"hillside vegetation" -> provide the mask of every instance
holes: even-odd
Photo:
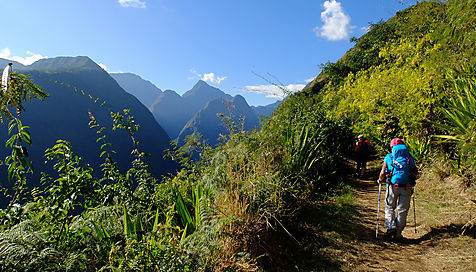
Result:
[[[297,226],[312,221],[322,227],[339,229],[346,219],[353,216],[347,205],[352,189],[348,184],[346,159],[350,156],[355,134],[366,134],[383,152],[392,137],[404,137],[418,163],[430,169],[445,160],[446,173],[459,175],[458,186],[473,188],[476,177],[476,100],[475,55],[476,6],[474,1],[454,0],[445,2],[422,2],[399,13],[388,21],[373,24],[367,34],[355,40],[356,45],[337,62],[323,65],[323,72],[302,92],[289,96],[259,130],[245,132],[227,116],[222,117],[229,133],[215,149],[191,136],[183,147],[170,150],[167,155],[181,165],[180,170],[160,180],[154,178],[144,160],[147,155],[136,137],[139,127],[128,111],[111,113],[113,129],[126,131],[134,146],[132,166],[127,172],[121,172],[112,158],[113,151],[101,125],[90,113],[90,128],[96,132],[101,148],[99,156],[104,162],[99,169],[93,169],[74,153],[74,147],[63,138],[45,152],[45,160],[52,162],[56,175],[43,175],[41,187],[29,188],[32,167],[27,151],[36,136],[28,133],[28,127],[10,112],[15,106],[29,107],[21,98],[46,96],[40,89],[13,78],[11,91],[1,96],[2,118],[11,120],[8,127],[11,137],[5,146],[12,152],[2,163],[8,170],[8,181],[14,185],[12,190],[4,191],[11,203],[0,212],[0,270],[5,271],[297,271],[296,262],[305,271],[349,269],[343,260],[336,264],[330,255],[346,256],[346,252],[325,255],[326,248],[342,242],[338,236],[319,236],[319,243],[303,244]],[[332,199],[338,193],[340,200],[309,213],[312,202]],[[469,233],[476,222],[469,221],[463,228]]]

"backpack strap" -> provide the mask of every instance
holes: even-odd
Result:
[[[390,184],[391,184],[391,177],[393,174],[394,167],[393,166],[393,157],[391,153],[389,154],[387,154],[384,160],[387,166],[386,173],[387,183]]]

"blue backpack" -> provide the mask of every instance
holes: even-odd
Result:
[[[387,168],[391,176],[391,184],[412,184],[412,176],[411,172],[415,165],[413,157],[409,153],[408,149],[405,144],[400,144],[393,146],[391,155],[389,153],[385,159],[387,164]]]

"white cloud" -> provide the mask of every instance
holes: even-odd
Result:
[[[145,1],[137,0],[118,0],[119,4],[123,7],[141,8],[146,8],[146,4]]]
[[[189,80],[192,80],[196,78],[197,77],[204,81],[217,84],[218,85],[224,80],[228,77],[224,76],[218,76],[214,73],[213,72],[209,73],[201,74],[197,72],[193,67],[190,71],[192,73],[196,76],[194,77],[188,77]]]
[[[290,84],[286,86],[270,85],[263,85],[245,86],[244,91],[257,93],[260,94],[264,94],[269,98],[274,98],[283,99],[288,95],[291,93],[297,92],[302,90],[306,85],[304,84]]]
[[[1,50],[0,53],[0,58],[8,59],[11,53],[9,49],[7,48],[5,48]]]
[[[107,67],[107,66],[102,63],[98,63],[99,66],[108,73],[110,73],[110,72]]]
[[[351,32],[350,20],[351,20],[350,16],[345,13],[340,3],[335,0],[325,1],[323,5],[325,10],[321,14],[321,19],[325,24],[321,27],[316,27],[314,30],[318,36],[334,41],[339,40],[347,39]]]
[[[8,59],[11,60],[16,61],[24,65],[29,65],[41,59],[48,58],[45,56],[43,56],[39,54],[32,53],[31,51],[27,51],[26,54],[30,56],[24,57],[15,56],[11,56],[11,51],[7,48],[5,48],[0,51],[0,58]]]
[[[212,72],[213,73],[208,73],[203,75],[202,80],[214,83],[219,84],[228,77],[225,76],[221,77],[217,76]]]

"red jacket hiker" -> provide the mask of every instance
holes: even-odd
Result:
[[[368,159],[370,152],[370,142],[363,135],[359,135],[355,150],[356,157],[355,158],[357,165],[357,176],[362,176],[365,174],[366,168],[366,163]]]

